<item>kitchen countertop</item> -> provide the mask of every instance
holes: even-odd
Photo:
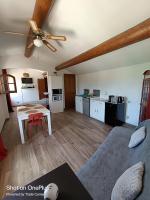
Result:
[[[108,102],[108,99],[101,98],[99,97],[91,96],[77,95],[76,96],[87,98],[90,98],[92,100],[106,102]]]
[[[96,101],[107,102],[113,104],[123,104],[121,103],[116,103],[108,102],[108,99],[103,98],[94,96],[89,96],[79,95],[75,95],[77,96],[85,98],[90,98],[88,99]],[[122,102],[125,103],[127,102]]]
[[[103,98],[97,97],[91,97],[90,99],[95,101],[108,102],[108,100]]]

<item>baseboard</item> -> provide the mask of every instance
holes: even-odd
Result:
[[[136,127],[137,126],[127,123],[126,122],[123,126],[128,128],[135,129]]]

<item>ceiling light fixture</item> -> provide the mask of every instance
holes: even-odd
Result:
[[[34,38],[34,42],[33,40],[35,46],[37,47],[41,47],[43,44],[42,40],[41,39],[40,40],[38,36],[35,40]]]

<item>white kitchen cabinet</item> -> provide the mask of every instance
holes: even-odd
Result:
[[[48,79],[48,86],[49,98],[49,102],[51,110],[52,113],[56,113],[63,112],[64,110],[64,99],[63,84],[63,77],[61,76],[49,76]],[[62,89],[62,100],[57,101],[53,101],[52,89]]]
[[[105,121],[105,102],[101,101],[100,100],[99,105],[100,105],[98,111],[99,120],[103,122]]]
[[[63,106],[63,101],[58,101],[54,102],[51,102],[50,106],[51,104],[51,111],[52,113],[56,113],[63,112],[64,111]]]
[[[75,99],[76,112],[84,113],[83,112],[83,98],[80,96],[76,96]]]
[[[52,89],[62,89],[63,85],[63,77],[61,76],[51,76],[51,85]]]
[[[104,122],[105,120],[105,102],[103,101],[91,99],[90,102],[90,117],[91,117],[100,121]]]

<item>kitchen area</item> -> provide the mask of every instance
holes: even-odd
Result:
[[[109,95],[105,97],[101,96],[101,91],[96,89],[93,89],[91,93],[89,89],[84,89],[83,94],[77,95],[75,97],[75,108],[76,112],[78,112],[102,122],[108,124],[112,126],[119,126],[125,123],[126,119],[126,98],[121,96]]]

